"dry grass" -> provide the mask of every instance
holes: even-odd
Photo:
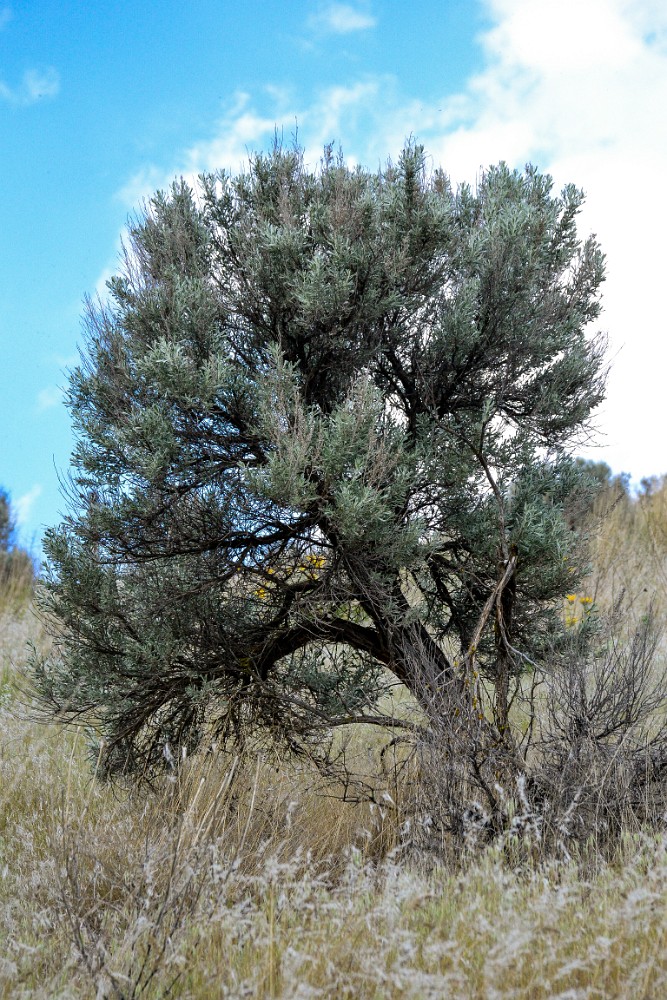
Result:
[[[662,480],[633,502],[615,488],[599,497],[593,513],[591,536],[592,570],[588,586],[591,596],[604,607],[610,608],[622,599],[628,608],[638,614],[642,613],[649,603],[656,604],[663,617],[667,614],[667,485]]]
[[[666,842],[635,836],[624,844],[614,865],[605,864],[584,880],[577,862],[511,872],[500,850],[471,858],[456,871],[441,868],[425,873],[405,865],[376,843],[383,824],[377,810],[316,798],[308,791],[309,776],[263,761],[222,768],[219,761],[196,762],[182,779],[143,800],[93,782],[78,738],[22,720],[9,680],[2,710],[0,837],[0,996],[5,997],[428,997],[658,997],[667,991]],[[32,626],[25,621],[2,627],[16,650]]]
[[[27,641],[45,641],[31,614],[5,609],[0,617],[0,998],[260,997],[411,998],[658,998],[667,994],[667,838],[635,831],[620,840],[614,856],[603,861],[592,841],[570,860],[534,861],[521,832],[489,849],[460,856],[455,864],[424,866],[414,855],[406,861],[404,815],[395,806],[398,791],[389,780],[378,785],[377,803],[344,804],[323,794],[322,779],[306,765],[288,765],[266,754],[254,759],[221,760],[215,753],[195,759],[153,793],[116,790],[93,779],[82,734],[33,722],[21,679]],[[649,596],[664,595],[661,529],[667,525],[667,497],[660,491],[643,510],[613,508],[598,538],[591,586],[598,602],[613,601],[623,589],[639,609]],[[356,753],[371,753],[361,738]]]

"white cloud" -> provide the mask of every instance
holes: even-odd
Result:
[[[333,86],[323,91],[312,105],[303,109],[298,116],[299,124],[303,131],[306,160],[314,166],[322,155],[325,144],[342,142],[362,131],[359,125],[365,125],[370,117],[376,126],[370,133],[376,135],[383,130],[381,125],[383,99],[394,91],[393,80],[373,77],[347,86]],[[346,151],[347,162],[352,165],[367,153],[360,145],[357,138]]]
[[[371,77],[347,86],[334,86],[323,91],[310,104],[300,105],[289,91],[268,86],[265,91],[272,109],[269,113],[259,113],[249,94],[242,92],[235,94],[225,113],[214,127],[212,137],[200,141],[187,149],[167,168],[150,165],[143,167],[119,191],[117,196],[129,209],[136,209],[158,190],[168,188],[176,176],[194,185],[199,174],[222,169],[235,173],[246,167],[251,154],[266,148],[276,135],[288,145],[296,135],[304,147],[307,161],[314,165],[320,159],[325,144],[340,139],[344,132],[351,134],[360,121],[372,117],[375,128],[370,130],[375,136],[383,132],[382,121],[384,104],[395,105],[395,84],[391,78]],[[116,270],[106,268],[97,283],[97,290],[103,289],[105,280]],[[357,147],[347,158],[354,163],[367,150]],[[371,156],[377,143],[373,142]]]
[[[159,189],[167,189],[177,176],[182,176],[193,184],[200,173],[222,169],[236,173],[247,163],[249,155],[265,145],[274,133],[277,121],[295,120],[291,113],[280,106],[285,102],[283,92],[271,88],[270,95],[276,114],[269,117],[258,114],[251,106],[250,95],[241,91],[234,96],[227,111],[216,124],[213,137],[199,142],[182,153],[175,163],[167,168],[149,165],[137,172],[119,191],[117,197],[128,207],[136,209]]]
[[[322,6],[318,12],[309,19],[310,26],[324,32],[339,34],[347,34],[357,31],[364,30],[374,27],[377,23],[376,18],[360,9],[349,4],[333,2]]]
[[[40,413],[50,409],[61,404],[63,400],[63,392],[61,388],[56,386],[51,386],[41,390],[37,396],[37,411]]]
[[[458,179],[473,179],[480,166],[503,158],[515,166],[531,160],[553,175],[558,186],[571,180],[588,193],[581,219],[581,230],[596,232],[608,258],[608,280],[603,289],[605,309],[601,323],[609,331],[612,368],[607,401],[597,423],[605,430],[598,456],[636,476],[667,471],[667,447],[663,445],[664,400],[663,373],[667,364],[667,325],[661,303],[667,204],[660,191],[661,179],[667,175],[667,132],[663,122],[667,99],[667,6],[647,0],[588,0],[584,5],[576,0],[491,0],[487,5],[496,25],[482,38],[487,65],[457,98],[458,127],[428,141],[430,151]]]
[[[32,103],[46,97],[52,97],[56,95],[60,88],[60,81],[59,76],[56,70],[52,68],[48,68],[42,71],[32,69],[25,71],[23,79],[23,92],[26,103]]]
[[[28,492],[17,499],[12,505],[15,512],[17,525],[21,527],[27,524],[30,520],[32,512],[32,508],[43,492],[43,487],[39,484],[35,484]]]
[[[507,62],[534,71],[541,76],[555,73],[560,76],[572,71],[589,73],[600,68],[619,69],[641,54],[641,41],[627,30],[627,23],[620,9],[606,0],[555,0],[540,0],[539,5],[532,0],[489,0],[487,5],[498,24],[486,35],[485,43],[492,59],[499,56]]]
[[[114,267],[108,266],[103,269],[98,278],[95,284],[93,298],[98,299],[102,302],[106,302],[109,298],[109,291],[106,283],[117,274],[119,270],[118,266]],[[75,358],[74,364],[78,363],[78,358]],[[68,363],[67,367],[71,367],[72,363]]]
[[[47,98],[53,98],[60,90],[60,80],[57,71],[51,67],[44,70],[29,69],[25,71],[20,84],[15,87],[11,87],[4,82],[0,80],[0,99],[16,107],[25,107]]]
[[[627,17],[621,0],[556,0],[542,0],[538,5],[529,0],[489,0],[488,6],[498,22],[481,40],[487,57],[485,70],[470,80],[464,94],[456,100],[461,129],[440,139],[440,153],[463,160],[468,173],[495,158],[508,132],[523,139],[503,156],[509,160],[536,155],[551,161],[575,154],[595,152],[607,157],[618,149],[637,150],[637,143],[652,149],[661,141],[656,128],[656,110],[663,107],[667,89],[667,56],[655,40],[648,42],[639,27],[640,20]]]
[[[67,374],[67,370],[79,363],[80,359],[78,352],[67,355],[56,353],[50,356],[50,359],[53,364],[57,366],[61,373]]]
[[[234,170],[247,161],[247,154],[266,147],[266,140],[272,137],[276,129],[288,143],[298,129],[298,142],[303,146],[306,162],[313,167],[319,162],[326,144],[341,144],[348,164],[353,165],[359,162],[375,167],[400,151],[406,139],[414,130],[414,122],[418,118],[424,125],[442,121],[443,115],[418,108],[417,102],[405,100],[398,91],[396,81],[391,75],[368,75],[350,84],[335,85],[321,90],[305,103],[288,94],[282,94],[280,103],[275,102],[270,113],[260,116],[252,111],[250,104],[244,109],[243,117],[247,116],[258,124],[252,143],[249,139],[241,149],[240,143],[232,144],[238,159],[232,168],[229,154],[221,163]],[[217,152],[227,153],[227,146],[238,129],[234,119],[221,123],[225,146],[219,151],[216,142],[201,144],[188,152],[188,162],[193,173],[204,163],[206,169],[215,168]]]

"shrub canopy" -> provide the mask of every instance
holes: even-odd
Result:
[[[550,178],[533,169],[490,168],[475,187],[453,187],[443,171],[427,172],[422,148],[409,144],[396,164],[376,173],[349,167],[329,150],[313,173],[298,150],[275,148],[237,176],[207,174],[194,191],[182,181],[155,197],[131,228],[120,274],[109,282],[109,302],[89,303],[83,363],[70,376],[69,405],[79,441],[73,457],[70,517],[44,541],[49,565],[44,606],[60,622],[56,655],[36,665],[42,692],[62,718],[95,718],[106,770],[150,772],[214,731],[222,741],[267,729],[295,748],[336,724],[380,716],[379,701],[390,680],[404,683],[427,713],[457,711],[466,691],[478,717],[491,690],[485,723],[505,728],[510,680],[539,656],[560,623],[559,598],[576,584],[580,546],[567,521],[582,474],[566,455],[603,394],[602,341],[586,329],[598,315],[604,259],[594,238],[581,241],[575,226],[583,195],[571,185],[555,196]]]

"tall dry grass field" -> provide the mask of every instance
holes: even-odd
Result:
[[[24,671],[28,644],[47,642],[29,608],[6,602],[0,615],[0,997],[89,998],[179,997],[402,998],[653,998],[667,997],[667,838],[660,828],[628,830],[603,857],[593,837],[560,855],[540,852],[536,829],[525,826],[487,847],[471,846],[439,863],[411,848],[410,814],[400,797],[406,792],[387,770],[377,778],[374,802],[343,803],[309,765],[286,764],[267,753],[229,760],[212,753],[188,762],[152,792],[114,789],[97,781],[86,753],[85,735],[37,722]],[[624,600],[628,616],[644,614],[649,602],[657,603],[660,616],[667,610],[667,491],[663,488],[636,504],[616,503],[596,529],[589,592],[600,606]],[[372,772],[373,747],[363,733],[356,745],[366,771]]]

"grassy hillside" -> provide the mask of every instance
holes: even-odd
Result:
[[[3,602],[0,614],[0,997],[89,998],[174,997],[395,998],[658,998],[667,994],[667,834],[658,826],[629,825],[603,855],[594,834],[546,854],[528,817],[486,848],[472,842],[440,863],[420,852],[413,824],[428,821],[414,809],[414,787],[387,767],[375,784],[375,801],[343,803],[308,764],[288,766],[270,754],[225,760],[212,753],[192,761],[153,792],[121,791],[96,781],[81,732],[67,732],[36,720],[24,670],[27,645],[47,642],[31,612],[12,599]],[[600,502],[589,583],[563,611],[574,618],[590,614],[587,596],[600,608],[620,607],[629,629],[654,603],[658,621],[667,613],[667,490],[659,484],[637,503],[610,496]],[[367,772],[377,765],[371,738],[362,733],[351,746]],[[519,793],[507,808],[521,813]]]

